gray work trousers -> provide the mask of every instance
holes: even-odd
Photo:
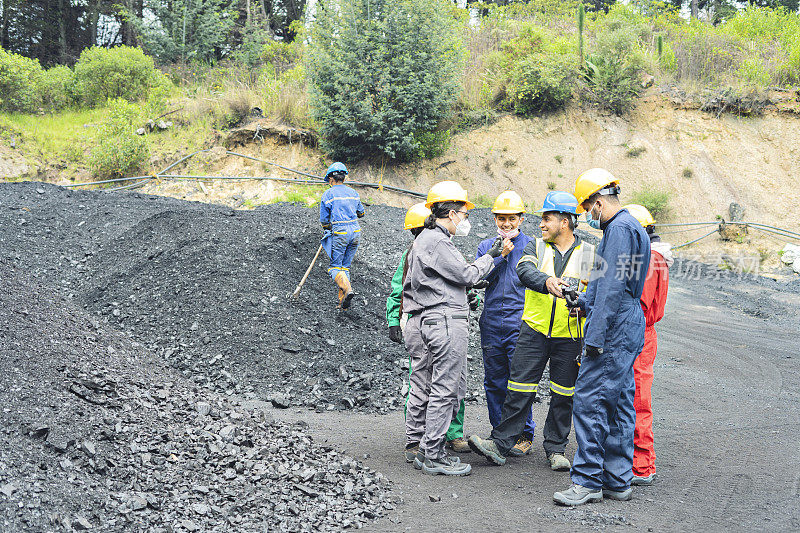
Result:
[[[406,444],[418,443],[425,458],[440,461],[446,457],[445,438],[448,428],[466,394],[468,331],[468,310],[427,310],[410,318],[404,330],[405,345],[411,356],[410,392],[407,405],[406,422]]]

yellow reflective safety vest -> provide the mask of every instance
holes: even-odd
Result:
[[[569,317],[569,311],[563,298],[558,298],[552,295],[526,289],[522,320],[535,330],[549,337],[560,337],[577,338],[578,326],[576,317]],[[582,241],[573,250],[563,272],[560,277],[571,282],[572,287],[577,285],[579,292],[585,292],[588,284],[589,276],[594,262],[595,246]],[[550,276],[556,276],[555,269],[555,252],[552,245],[547,243],[542,238],[536,238],[537,258],[537,268],[542,272]],[[581,318],[581,328],[585,322],[585,318]]]

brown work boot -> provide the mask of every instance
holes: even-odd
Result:
[[[530,454],[532,449],[532,440],[527,437],[523,435],[519,437],[514,447],[509,451],[509,455],[516,457],[519,457],[525,455]]]
[[[471,450],[466,440],[462,437],[459,437],[452,440],[447,441],[446,447],[452,450],[457,453],[471,453]]]
[[[353,296],[351,284],[347,276],[344,272],[339,272],[335,278],[335,281],[339,288],[339,297],[340,307],[343,309],[347,309],[350,305]]]

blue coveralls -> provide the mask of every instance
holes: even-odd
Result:
[[[486,288],[484,307],[479,322],[484,365],[484,385],[490,422],[493,428],[500,423],[502,409],[507,392],[510,366],[521,327],[525,293],[525,288],[517,277],[516,266],[523,254],[523,250],[532,239],[521,231],[512,241],[514,248],[507,258],[499,257],[494,259],[494,269],[485,277],[491,284]],[[496,237],[485,239],[479,244],[476,259],[486,253],[492,246]],[[535,424],[529,412],[526,423],[525,432],[533,436]]]
[[[583,356],[575,387],[573,417],[577,447],[571,472],[573,483],[592,489],[627,490],[632,480],[633,439],[635,424],[634,396],[635,390],[633,365],[644,344],[645,320],[639,301],[649,266],[650,243],[642,225],[624,208],[602,226],[603,236],[597,249],[597,257],[587,290],[578,300],[587,315],[584,340],[586,346],[602,347],[603,353],[595,357]]]
[[[332,224],[332,230],[326,230],[322,240],[322,245],[330,259],[330,267],[327,271],[334,281],[339,272],[344,272],[349,280],[350,276],[349,269],[359,245],[361,229],[357,218],[364,215],[364,207],[357,192],[353,189],[343,184],[336,184],[323,193],[320,204],[320,223],[325,224]]]

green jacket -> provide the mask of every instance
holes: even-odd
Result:
[[[387,297],[386,308],[386,319],[389,327],[400,325],[400,307],[403,288],[403,267],[407,253],[406,249],[402,254],[400,261],[394,274],[391,281],[391,294]]]

